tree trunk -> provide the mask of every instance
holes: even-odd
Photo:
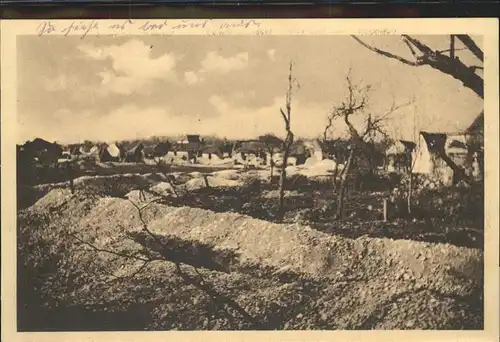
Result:
[[[338,190],[337,189],[337,185],[338,169],[338,163],[336,162],[334,171],[333,176],[333,181],[334,191]]]
[[[287,136],[283,145],[284,149],[283,155],[283,159],[281,167],[279,186],[279,201],[278,218],[279,222],[282,222],[285,213],[284,206],[284,196],[286,176],[286,170],[289,153],[290,148],[293,142],[293,134],[289,130]]]
[[[339,220],[343,219],[344,200],[345,195],[346,187],[348,183],[348,179],[351,167],[353,163],[355,149],[354,151],[354,148],[350,150],[349,156],[347,162],[342,174],[339,191],[338,194],[338,203],[336,217]]]
[[[407,207],[408,215],[411,216],[411,204],[412,196],[413,178],[413,174],[411,169],[410,168],[409,175],[409,184],[407,200]]]

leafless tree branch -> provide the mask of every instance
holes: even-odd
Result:
[[[467,66],[457,58],[453,58],[444,54],[438,50],[434,50],[414,37],[407,35],[402,35],[403,41],[410,50],[416,61],[411,61],[405,58],[377,48],[367,44],[357,37],[352,36],[356,41],[364,47],[381,55],[398,61],[411,66],[418,66],[427,65],[462,82],[463,85],[473,91],[480,97],[484,98],[484,86],[483,78],[475,73],[476,68],[472,68]],[[479,60],[483,61],[483,55],[482,51],[469,36],[465,35],[456,35]],[[421,54],[417,55],[416,49]]]
[[[481,62],[484,62],[484,56],[483,52],[469,35],[455,35]]]
[[[386,57],[397,60],[405,64],[413,66],[418,66],[422,64],[418,62],[411,61],[402,57],[379,49],[367,44],[363,41],[357,37],[353,35],[352,38],[354,39],[363,46],[368,49]]]
[[[122,253],[100,248],[89,242],[84,240],[79,237],[74,233],[68,233],[69,236],[72,237],[79,242],[90,247],[94,250],[98,252],[108,253],[111,254],[124,258],[133,259],[145,262],[147,261],[151,261],[151,260],[137,256],[132,254]]]

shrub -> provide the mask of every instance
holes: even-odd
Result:
[[[482,185],[475,185],[471,187],[462,187],[458,186],[450,187],[441,186],[434,185],[429,187],[432,182],[424,177],[416,177],[415,186],[412,193],[412,199],[411,204],[412,216],[421,219],[438,220],[443,222],[456,223],[471,223],[482,226],[484,217],[484,190]],[[403,186],[394,189],[391,197],[391,201],[394,206],[399,217],[407,215],[407,201],[408,189],[403,182]]]
[[[479,223],[481,226],[484,218],[484,195],[482,187],[465,188],[457,187],[448,188],[444,187],[437,189],[425,189],[421,191],[414,201],[414,210],[420,217],[437,219],[448,222],[461,223]]]

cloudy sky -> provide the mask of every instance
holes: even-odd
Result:
[[[294,60],[294,75],[301,87],[293,94],[292,115],[292,129],[298,136],[313,137],[321,134],[329,110],[346,96],[345,76],[350,67],[354,81],[373,86],[368,110],[375,114],[385,112],[393,102],[403,103],[415,98],[415,103],[396,112],[387,124],[387,131],[396,138],[412,139],[414,115],[417,130],[454,131],[468,125],[482,108],[482,102],[456,80],[429,67],[414,68],[380,56],[364,48],[348,36],[169,36],[90,37],[23,36],[18,38],[18,142],[38,137],[63,143],[81,141],[85,139],[110,141],[159,135],[197,134],[236,138],[248,138],[269,132],[283,136],[283,123],[278,109],[283,106],[287,84],[288,60]],[[409,52],[399,37],[368,37],[366,41],[385,49],[408,56]],[[418,37],[437,48],[447,49],[449,36]],[[475,62],[469,51],[458,51],[461,60]],[[337,130],[341,135],[345,128],[339,123]]]

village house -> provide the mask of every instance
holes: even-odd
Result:
[[[413,142],[405,140],[397,140],[386,150],[385,169],[388,172],[407,172],[411,169],[412,163],[412,155],[417,145]]]
[[[102,162],[119,162],[123,160],[125,155],[124,151],[115,143],[109,144],[104,143],[99,146],[98,155],[99,153],[99,160]]]
[[[292,144],[290,154],[291,160],[294,165],[301,165],[305,163],[306,159],[310,157],[311,155],[309,151],[302,140],[298,140]]]
[[[223,154],[221,150],[218,146],[212,145],[210,146],[206,146],[202,148],[202,158],[204,158],[210,160],[213,158],[215,159],[222,160],[223,158]]]
[[[172,144],[167,140],[165,141],[159,142],[154,148],[153,152],[153,156],[156,157],[163,157],[167,155],[172,148]]]
[[[259,165],[266,164],[266,161],[270,160],[268,154],[267,150],[267,146],[265,142],[258,140],[247,140],[243,141],[239,141],[234,145],[233,150],[231,154],[234,161],[237,164]]]
[[[144,145],[143,143],[139,143],[138,145],[127,151],[126,151],[124,160],[127,162],[135,163],[144,162],[145,157],[144,152]]]
[[[483,175],[483,167],[484,143],[483,139],[484,121],[484,113],[481,113],[473,122],[470,126],[461,131],[455,132],[420,132],[415,152],[413,157],[414,163],[413,172],[428,175],[438,179],[446,185],[452,185],[455,181],[454,176],[454,172],[449,163],[453,163],[458,167],[465,171],[466,174],[477,180],[482,179]]]
[[[176,142],[174,149],[174,155],[177,157],[180,151],[182,155],[187,155],[187,159],[192,160],[190,159],[195,159],[200,156],[201,156],[202,148],[204,145],[203,141],[199,135],[187,135]]]
[[[196,152],[201,151],[202,145],[203,147],[203,142],[200,136],[201,135],[186,135],[185,137],[181,139],[176,142],[176,151]]]
[[[56,143],[57,142],[52,143],[40,138],[36,138],[32,141],[28,141],[18,149],[19,155],[22,155],[22,159],[27,161],[29,160],[36,161],[43,164],[52,164],[57,163],[63,154],[63,150],[62,146]]]
[[[323,160],[328,158],[328,154],[324,145],[323,142],[317,139],[314,139],[310,140],[304,141],[304,145],[307,150],[309,155],[310,155],[310,161],[315,161],[315,162]]]
[[[228,141],[229,140],[224,139],[224,141],[219,147],[222,153],[224,159],[225,158],[230,158],[232,157],[232,153],[235,145],[236,144]]]
[[[143,151],[144,155],[145,158],[149,159],[153,159],[154,157],[154,153],[155,145],[144,145]]]

